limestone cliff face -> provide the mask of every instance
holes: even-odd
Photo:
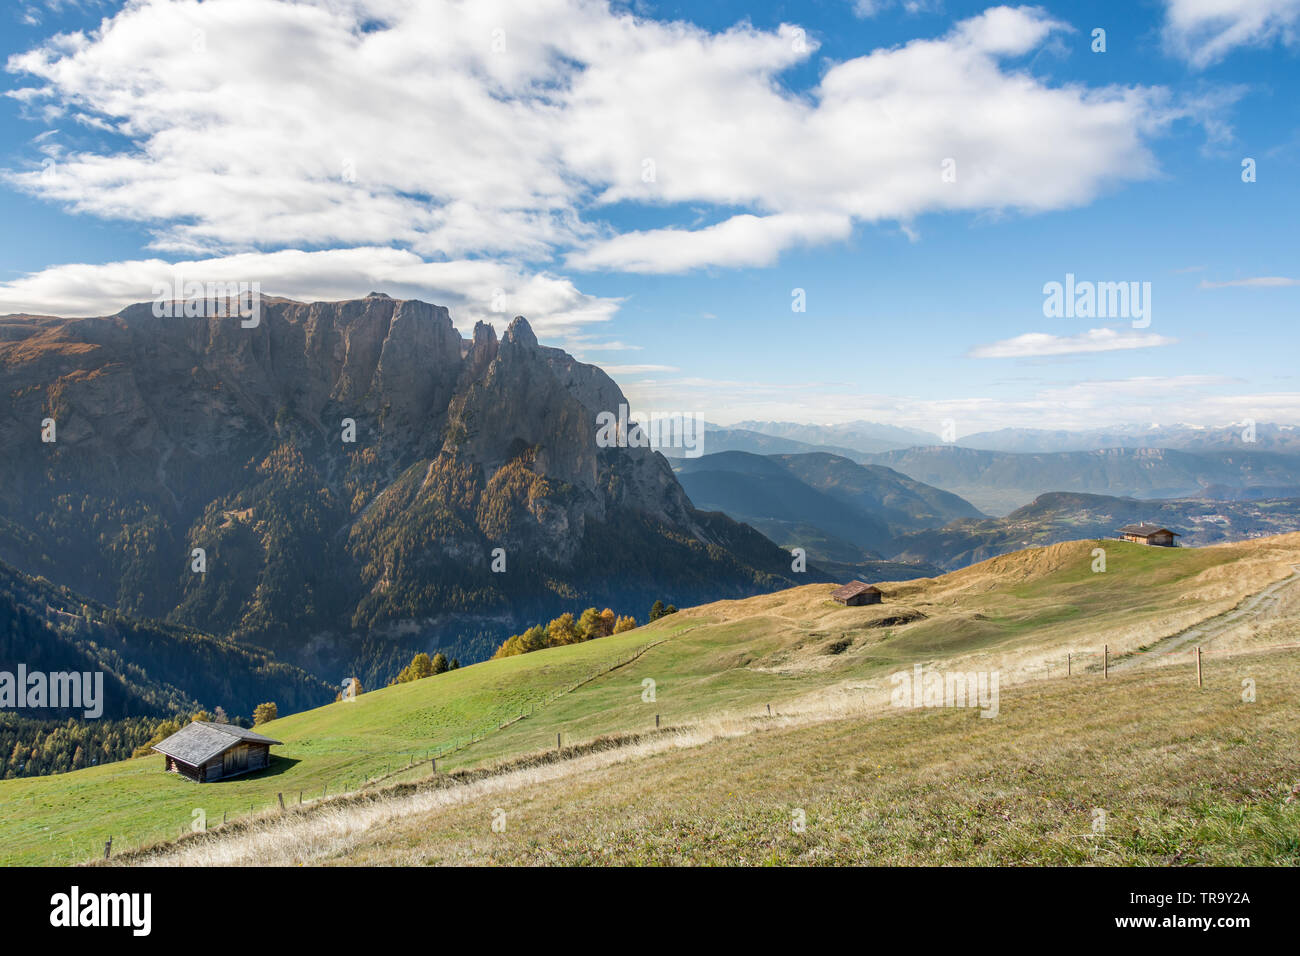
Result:
[[[519,620],[554,605],[660,596],[679,602],[753,592],[780,583],[786,556],[747,527],[695,511],[664,458],[649,448],[598,448],[596,416],[627,403],[620,389],[603,371],[539,343],[525,319],[517,316],[501,338],[481,322],[467,342],[441,306],[374,293],[356,301],[308,303],[264,297],[256,328],[232,318],[158,318],[146,303],[100,319],[0,318],[0,557],[134,611],[172,617],[214,631],[283,645],[310,635],[367,634],[380,626],[482,612]],[[203,576],[188,573],[187,556],[197,546],[206,549],[211,567]],[[511,570],[501,575],[488,568],[493,548],[505,549]],[[57,441],[41,442],[44,419],[56,421]],[[345,421],[355,424],[355,442],[344,442]]]
[[[487,479],[525,448],[536,448],[535,471],[581,489],[591,513],[604,517],[606,504],[595,436],[595,414],[627,404],[619,387],[600,369],[578,362],[561,350],[541,347],[524,317],[514,319],[500,344],[491,326],[479,322],[469,343],[460,338],[446,308],[374,294],[362,300],[312,304],[266,299],[258,328],[246,329],[228,318],[156,318],[149,304],[133,306],[113,317],[70,320],[50,325],[14,348],[0,340],[0,390],[10,407],[0,420],[0,434],[7,448],[24,447],[29,463],[43,418],[56,419],[55,455],[74,449],[140,490],[167,483],[158,466],[178,454],[207,460],[241,450],[248,440],[274,438],[277,418],[288,414],[330,443],[339,437],[345,417],[361,423],[357,445],[383,448],[397,465],[448,450],[482,467]],[[669,520],[688,521],[689,504],[666,462],[651,449],[618,449],[636,479],[619,502]],[[184,500],[187,488],[152,487]]]

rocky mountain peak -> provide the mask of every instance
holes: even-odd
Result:
[[[503,343],[517,344],[522,346],[534,348],[538,346],[538,341],[529,323],[523,316],[519,315],[512,320],[503,337]]]
[[[308,303],[264,296],[258,324],[207,315],[157,316],[150,302],[132,306],[111,317],[25,321],[23,334],[0,334],[0,396],[9,397],[9,414],[0,415],[0,446],[16,451],[0,461],[0,558],[44,573],[130,611],[160,616],[289,651],[313,667],[319,662],[301,641],[308,630],[338,650],[384,626],[437,630],[429,621],[458,613],[547,614],[580,593],[593,603],[748,594],[788,564],[785,554],[747,527],[695,511],[664,458],[651,448],[597,445],[597,417],[627,404],[617,385],[602,370],[539,343],[527,320],[516,316],[501,339],[482,321],[466,342],[443,306],[374,293],[359,300]],[[212,573],[195,577],[177,557],[205,548]],[[510,575],[487,571],[488,556],[499,547],[510,556]],[[45,418],[57,421],[57,444],[36,441]]]

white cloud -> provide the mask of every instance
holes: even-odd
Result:
[[[1163,32],[1166,45],[1171,51],[1198,68],[1204,68],[1220,60],[1235,48],[1246,46],[1262,46],[1279,40],[1288,45],[1296,44],[1300,25],[1300,0],[1166,0],[1166,18]]]
[[[688,67],[668,69],[627,56],[610,78],[584,77],[582,86],[601,89],[586,98],[600,107],[577,113],[574,132],[590,177],[616,179],[601,196],[610,200],[741,205],[757,211],[698,231],[698,241],[679,227],[617,236],[587,246],[569,257],[571,267],[663,272],[708,265],[762,265],[790,245],[844,237],[852,222],[907,221],[926,212],[1006,210],[1041,212],[1086,203],[1112,182],[1150,177],[1156,166],[1143,138],[1173,117],[1161,92],[1138,88],[1051,88],[1021,71],[1004,68],[1000,60],[1028,53],[1064,27],[1037,10],[1000,7],[960,23],[945,38],[918,41],[832,65],[807,97],[790,98],[771,80],[760,86],[703,80]],[[643,103],[680,104],[680,108],[628,110],[619,95],[624,82],[642,94]],[[654,183],[641,182],[635,157],[654,161]],[[956,181],[945,181],[941,164],[954,160]],[[724,229],[738,234],[739,242],[722,241]]]
[[[1265,276],[1261,277],[1253,277],[1217,282],[1203,280],[1198,286],[1203,289],[1212,289],[1234,287],[1290,287],[1300,285],[1300,279],[1288,277]]]
[[[853,14],[860,19],[869,19],[897,6],[902,8],[906,13],[913,14],[928,12],[936,12],[942,8],[942,0],[895,0],[853,0],[852,7]]]
[[[651,373],[674,372],[679,370],[674,366],[650,364],[628,364],[624,365],[602,364],[601,368],[611,376],[628,375],[639,375]]]
[[[1010,427],[1073,429],[1112,426],[1121,422],[1184,422],[1219,425],[1252,417],[1255,421],[1300,422],[1300,392],[1252,392],[1247,384],[1224,376],[1188,374],[1070,382],[1020,382],[1012,394],[937,398],[919,395],[867,393],[852,383],[816,382],[725,381],[687,376],[628,382],[622,386],[634,408],[685,408],[723,426],[747,420],[797,421],[831,423],[867,420],[940,432],[946,419],[955,422],[958,436]]]
[[[793,24],[766,31],[744,24],[719,32],[634,17],[595,0],[474,0],[304,0],[295,4],[260,0],[137,0],[91,33],[60,36],[7,62],[28,85],[10,94],[47,123],[109,128],[119,135],[94,148],[64,146],[53,169],[11,172],[11,183],[83,214],[148,223],[159,251],[198,257],[283,248],[400,245],[427,259],[481,256],[653,273],[768,264],[792,245],[843,239],[856,222],[901,221],[932,211],[1048,211],[1086,203],[1111,184],[1153,176],[1157,166],[1145,142],[1175,115],[1158,88],[1053,86],[1010,63],[1070,28],[1035,8],[997,7],[957,24],[949,34],[831,64],[813,90],[795,94],[782,87],[780,74],[814,55],[817,44]],[[690,221],[621,234],[602,217],[614,202],[656,206],[672,215],[679,203],[712,210],[716,224],[694,229]],[[956,159],[956,181],[942,181],[940,162]]]
[[[1100,328],[1070,336],[1060,336],[1043,333],[1029,333],[973,348],[968,355],[974,358],[1021,358],[1093,353],[1156,347],[1174,344],[1178,340],[1152,333],[1121,331],[1108,328]]]
[[[408,251],[374,247],[315,251],[286,250],[269,253],[249,253],[172,263],[157,259],[98,264],[59,265],[0,285],[0,313],[30,312],[69,315],[109,314],[127,305],[152,299],[155,283],[259,281],[264,294],[311,301],[362,297],[371,291],[383,291],[400,298],[418,298],[448,307],[458,328],[467,332],[478,319],[497,325],[499,333],[514,314],[525,314],[541,337],[568,336],[593,323],[609,319],[617,310],[620,300],[584,295],[567,279],[516,270],[507,265],[486,260],[428,262]]]
[[[685,271],[703,264],[732,267],[765,266],[774,263],[782,250],[797,242],[810,242],[847,238],[852,228],[848,216],[829,214],[810,216],[784,214],[762,217],[743,214],[706,228],[691,230],[674,228],[625,233],[587,250],[569,255],[567,265],[582,270],[614,270],[647,273],[669,273]]]

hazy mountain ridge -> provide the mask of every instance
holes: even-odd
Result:
[[[1199,546],[1300,531],[1300,498],[1226,502],[1212,499],[1150,500],[1066,492],[1047,493],[1005,517],[976,520],[960,520],[940,528],[908,533],[897,538],[895,560],[930,562],[950,571],[1025,547],[1042,546],[1083,538],[1114,538],[1119,528],[1128,523],[1152,522],[1178,532],[1181,546]]]
[[[949,445],[941,445],[888,452],[864,457],[867,462],[889,466],[917,480],[958,494],[989,514],[1007,513],[1044,493],[1062,491],[1148,498],[1178,498],[1202,495],[1206,487],[1217,486],[1244,490],[1254,486],[1276,487],[1300,484],[1300,456],[1256,451],[1191,452],[1146,448],[1114,448],[1095,451],[1034,454],[986,451]]]
[[[752,430],[740,428],[726,428],[704,423],[703,440],[700,450],[704,455],[732,451],[761,455],[824,452],[840,455],[855,460],[863,454],[853,449],[830,445],[814,444],[766,434]],[[687,457],[683,449],[664,448],[663,452],[671,461]]]
[[[1114,448],[1160,448],[1187,451],[1274,451],[1300,454],[1300,426],[1266,423],[1241,423],[1219,426],[1199,426],[1186,424],[1141,426],[1137,425],[1078,430],[1061,430],[1010,428],[967,435],[956,442],[959,446],[985,450],[1030,453],[1073,451],[1093,451]]]
[[[699,507],[715,508],[750,524],[784,547],[803,547],[812,561],[843,576],[855,568],[870,576],[892,574],[907,576],[908,569],[882,559],[896,550],[895,538],[906,531],[943,525],[960,517],[983,517],[974,506],[955,495],[927,486],[883,466],[863,466],[839,456],[822,453],[761,456],[740,452],[723,452],[676,462],[679,480]],[[935,566],[926,562],[920,573],[930,573]]]
[[[924,430],[859,420],[840,424],[824,425],[805,423],[762,421],[744,421],[731,427],[745,429],[778,438],[798,441],[811,446],[833,446],[864,454],[937,443],[940,439],[939,435]],[[843,455],[843,451],[828,447],[820,449]]]
[[[885,465],[923,483],[958,494],[989,514],[1005,514],[1044,493],[1062,489],[1108,495],[1162,498],[1196,496],[1235,499],[1290,496],[1300,491],[1300,426],[1265,423],[1205,427],[1190,425],[1126,425],[1079,431],[1011,428],[973,434],[948,444],[927,432],[863,422],[831,426],[772,422],[743,422],[729,429],[707,431],[705,452],[744,451],[761,454],[809,454],[823,451],[867,465]]]

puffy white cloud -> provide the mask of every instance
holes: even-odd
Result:
[[[1061,336],[1044,333],[1029,333],[973,348],[968,355],[974,358],[1022,358],[1070,355],[1156,347],[1173,344],[1178,340],[1152,333],[1121,331],[1109,328],[1099,328],[1075,335]]]
[[[178,282],[260,282],[264,294],[311,301],[362,297],[371,291],[383,291],[399,298],[417,298],[449,307],[454,323],[465,332],[479,319],[495,324],[500,332],[514,314],[526,314],[541,337],[567,336],[614,315],[620,301],[583,294],[568,279],[516,270],[505,264],[484,260],[429,262],[409,251],[378,247],[335,250],[258,252],[171,263],[157,259],[98,264],[62,264],[0,285],[0,313],[30,312],[69,315],[96,315],[110,313],[126,305],[153,299],[155,283],[173,286]]]
[[[570,255],[566,261],[574,268],[586,270],[608,270],[650,273],[669,273],[685,271],[703,264],[734,267],[771,265],[783,250],[796,242],[813,242],[848,237],[852,222],[847,216],[832,214],[811,215],[783,214],[761,217],[742,213],[716,225],[694,230],[675,228],[625,233],[593,247]]]
[[[745,206],[769,215],[740,215],[700,230],[695,240],[680,228],[613,236],[570,255],[570,266],[660,272],[706,265],[762,265],[791,244],[844,237],[854,222],[906,221],[925,212],[1002,210],[1045,211],[1086,203],[1113,181],[1150,177],[1156,165],[1143,139],[1173,117],[1161,91],[1130,88],[1051,87],[1020,71],[1005,68],[1001,59],[1027,54],[1063,27],[1035,9],[997,7],[956,25],[945,38],[914,42],[832,65],[807,97],[789,97],[774,83],[735,85],[700,81],[687,57],[675,57],[672,71],[625,57],[608,80],[586,75],[581,84],[589,108],[574,115],[584,175],[615,180],[602,195],[609,199]],[[629,110],[617,95],[625,82],[641,93],[645,108]],[[637,156],[653,162],[654,182],[642,182]]]
[[[1297,41],[1300,24],[1300,0],[1166,0],[1165,43],[1170,50],[1196,67],[1204,68],[1220,60],[1234,49],[1243,46],[1258,46],[1280,41],[1293,46]]]
[[[1151,176],[1156,167],[1145,141],[1173,116],[1160,90],[1052,85],[1011,63],[1067,28],[1036,8],[996,7],[955,25],[947,35],[832,63],[812,90],[791,92],[779,81],[783,72],[815,55],[816,41],[794,24],[767,31],[743,24],[716,33],[687,23],[642,19],[595,0],[474,0],[301,0],[136,0],[93,32],[59,36],[7,62],[26,85],[12,94],[34,115],[113,131],[95,147],[60,145],[53,168],[11,172],[11,183],[84,214],[149,223],[157,250],[194,256],[301,247],[398,245],[426,259],[492,256],[517,262],[567,262],[574,268],[659,272],[767,264],[792,245],[843,239],[856,222],[901,221],[932,211],[1054,210],[1087,202],[1112,183]],[[621,233],[607,221],[612,202],[656,206],[665,228]],[[944,181],[940,163],[955,160],[956,180]]]

